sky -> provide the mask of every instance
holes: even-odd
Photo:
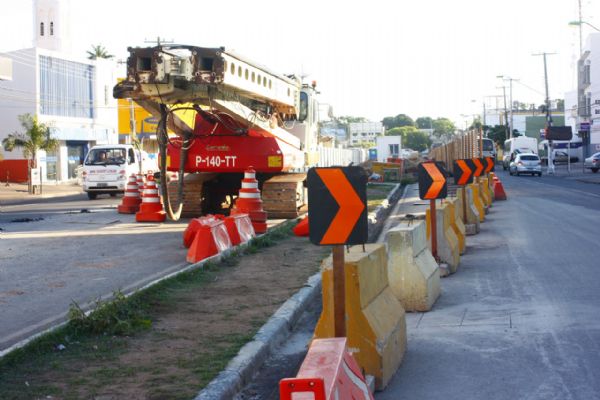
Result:
[[[542,57],[531,55],[540,52],[557,53],[548,57],[549,98],[564,98],[564,92],[575,89],[576,79],[574,67],[579,53],[579,28],[567,25],[578,18],[578,0],[409,0],[331,1],[305,0],[300,2],[231,0],[209,2],[194,0],[164,1],[70,0],[72,51],[83,56],[92,45],[101,44],[120,59],[126,59],[128,46],[145,46],[144,41],[159,37],[179,43],[208,47],[224,46],[277,72],[303,74],[308,82],[315,80],[321,93],[321,102],[332,106],[335,115],[361,116],[376,121],[401,113],[417,118],[423,116],[451,118],[459,126],[476,114],[481,114],[484,101],[494,109],[503,81],[496,76],[503,75],[520,80],[513,83],[513,101],[540,104],[544,101],[544,77]],[[33,32],[33,1],[0,0],[0,52],[31,47]],[[581,0],[582,20],[600,27],[600,0]],[[584,36],[594,31],[584,25]]]

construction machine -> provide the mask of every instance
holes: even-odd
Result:
[[[305,202],[305,191],[303,185],[306,169],[318,163],[318,109],[316,85],[303,84],[299,77],[279,75],[224,48],[208,48],[184,45],[160,45],[152,47],[128,48],[127,77],[114,87],[114,98],[131,98],[158,119],[159,169],[164,207],[170,219],[177,220],[181,215],[228,211],[240,189],[243,172],[250,167],[256,171],[262,193],[263,205],[270,217],[294,218]],[[177,182],[171,182],[167,191],[168,172],[178,174]]]

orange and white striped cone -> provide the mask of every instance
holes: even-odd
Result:
[[[146,185],[144,188],[144,193],[142,197],[142,201],[139,212],[136,213],[136,222],[164,222],[166,218],[166,214],[161,204],[157,186],[153,176],[149,175],[147,179]]]
[[[263,209],[260,191],[258,188],[258,182],[256,179],[256,173],[250,166],[245,172],[240,191],[231,214],[240,214],[242,213],[249,214],[253,227],[256,233],[263,233],[267,231],[267,226],[266,222],[267,218],[267,214]]]
[[[137,174],[137,179],[138,189],[141,197],[143,196],[143,192],[145,184],[144,183],[144,178],[142,174]]]
[[[137,183],[135,174],[132,174],[129,178],[121,205],[118,206],[118,213],[129,214],[133,214],[139,211],[141,200],[140,194]]]

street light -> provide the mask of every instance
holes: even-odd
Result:
[[[597,28],[591,24],[585,21],[572,21],[568,23],[568,25],[573,26],[581,26],[581,24],[583,24],[587,25],[597,31],[600,32],[600,29]]]

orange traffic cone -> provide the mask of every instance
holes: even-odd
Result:
[[[255,172],[250,166],[249,169],[245,171],[239,195],[231,212],[231,215],[240,214],[244,213],[249,214],[255,233],[263,233],[267,231],[267,226],[266,222],[267,218],[267,213],[263,210],[261,196],[258,187],[258,182],[255,176]]]
[[[143,194],[144,186],[144,178],[142,174],[137,174],[137,179],[138,189],[140,194],[140,198]]]
[[[494,199],[497,200],[507,200],[507,196],[500,180],[496,177],[494,177]]]
[[[133,173],[129,178],[121,205],[118,206],[118,213],[129,214],[133,214],[139,211],[141,200],[137,182],[136,177]]]
[[[147,180],[142,198],[140,209],[136,214],[136,222],[164,222],[166,218],[166,214],[161,204],[156,183],[153,176],[149,175]]]
[[[308,215],[298,223],[293,229],[294,234],[297,236],[309,236],[309,220]]]

